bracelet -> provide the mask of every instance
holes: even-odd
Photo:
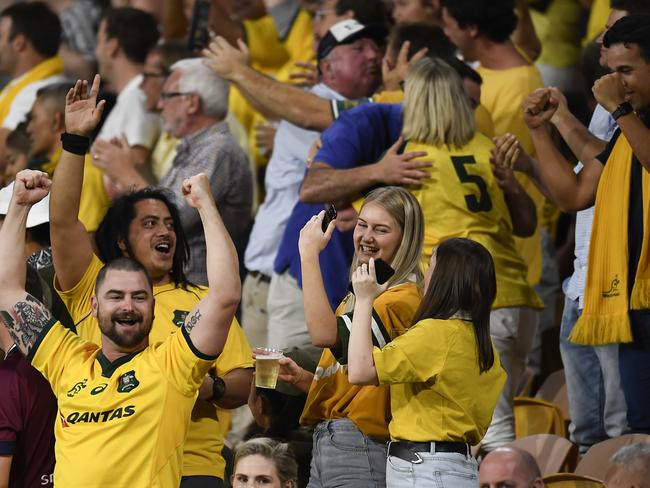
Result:
[[[86,154],[89,148],[90,144],[90,137],[81,136],[76,134],[72,134],[65,132],[62,133],[60,138],[62,143],[63,149],[64,150],[73,154],[80,155],[82,156]]]
[[[300,368],[300,373],[292,382],[293,385],[297,385],[297,384],[302,378],[305,370],[302,368]]]

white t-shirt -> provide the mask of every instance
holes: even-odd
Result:
[[[143,78],[142,75],[137,75],[127,84],[117,97],[116,104],[108,116],[98,135],[98,139],[110,140],[114,137],[119,137],[124,133],[130,146],[142,146],[150,150],[154,147],[160,132],[160,119],[158,114],[147,112],[144,105],[146,95],[139,89]]]
[[[55,75],[44,79],[36,81],[26,86],[17,94],[12,103],[8,114],[2,124],[2,127],[10,130],[14,130],[18,124],[24,121],[31,110],[36,98],[36,94],[39,89],[48,85],[67,81],[64,75]],[[22,77],[21,77],[9,83],[18,83]]]

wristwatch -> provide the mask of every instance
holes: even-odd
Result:
[[[226,390],[226,386],[224,381],[221,377],[213,375],[209,375],[213,382],[212,389],[212,396],[210,400],[212,402],[216,402],[220,400],[224,395]]]
[[[613,118],[615,121],[619,119],[621,117],[629,114],[633,112],[634,110],[632,106],[628,101],[625,101],[618,105],[618,106],[611,114]]]

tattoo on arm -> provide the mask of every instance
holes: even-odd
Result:
[[[185,330],[189,333],[198,323],[202,316],[200,310],[201,309],[196,309],[193,313],[186,318],[184,325]]]
[[[46,307],[30,294],[27,294],[24,300],[19,301],[9,310],[0,310],[0,318],[7,328],[12,337],[21,350],[28,354],[43,330],[52,320],[52,316],[50,312]]]

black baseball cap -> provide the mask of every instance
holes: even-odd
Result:
[[[388,30],[382,25],[376,24],[368,25],[364,25],[354,19],[350,19],[339,22],[331,27],[319,43],[317,53],[317,58],[319,61],[326,57],[332,50],[338,46],[352,43],[359,39],[365,38],[369,38],[375,41],[380,46],[384,45]]]

